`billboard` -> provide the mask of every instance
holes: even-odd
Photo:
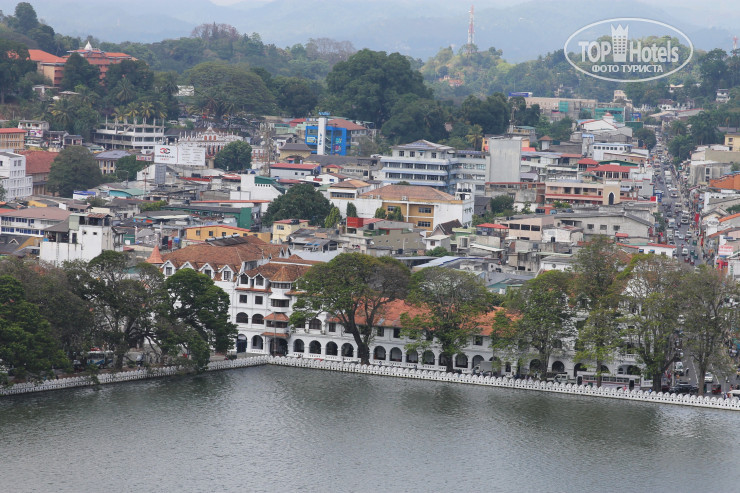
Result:
[[[733,253],[733,246],[731,245],[720,245],[718,249],[718,255],[721,257],[727,257],[732,255]]]
[[[154,150],[154,162],[162,164],[173,164],[192,166],[205,166],[205,148],[186,146],[175,146],[157,145]]]

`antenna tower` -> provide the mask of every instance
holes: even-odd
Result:
[[[467,54],[469,55],[473,53],[474,41],[474,7],[475,6],[471,5],[469,13],[469,22],[467,42]]]
[[[737,36],[733,36],[732,38],[733,42],[733,52],[734,52],[738,49],[737,46],[738,37]]]

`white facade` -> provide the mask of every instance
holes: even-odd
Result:
[[[458,219],[463,226],[471,225],[474,209],[474,199],[472,193],[459,200],[443,202],[444,201],[404,200],[404,196],[397,200],[388,198],[384,199],[361,196],[355,201],[358,217],[367,218],[372,218],[378,208],[385,207],[389,204],[400,205],[406,210],[414,210],[421,206],[426,206],[432,209],[432,217],[409,214],[404,215],[404,220],[420,227],[432,229],[437,225]],[[420,225],[418,221],[427,221],[432,218],[432,226]]]
[[[240,174],[241,182],[238,190],[232,190],[230,193],[230,200],[266,200],[271,202],[283,193],[274,185],[274,181],[270,179],[262,177],[252,173]]]
[[[591,150],[592,158],[597,161],[605,160],[604,154],[607,153],[619,152],[622,153],[631,152],[632,148],[632,144],[620,143],[595,143],[591,145]]]
[[[72,214],[67,221],[51,227],[44,232],[44,240],[40,246],[40,260],[60,266],[65,262],[78,260],[90,261],[106,250],[122,251],[122,235],[115,232],[111,225],[111,216],[106,214]]]
[[[33,192],[33,176],[26,176],[26,156],[7,151],[0,151],[0,182],[5,192],[5,200],[8,201],[20,199],[30,196]]]

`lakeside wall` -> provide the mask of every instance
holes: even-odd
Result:
[[[529,380],[498,377],[488,377],[386,366],[366,365],[311,359],[263,356],[211,362],[208,367],[208,371],[215,371],[271,364],[282,366],[413,379],[535,391],[577,395],[708,408],[740,411],[740,398],[727,399],[710,396],[699,397],[695,395],[648,392],[640,390],[629,391]],[[87,375],[46,381],[38,384],[26,383],[0,388],[0,395],[13,395],[69,388],[96,385]],[[168,367],[164,368],[143,369],[98,375],[99,385],[170,376],[183,373],[184,367]]]

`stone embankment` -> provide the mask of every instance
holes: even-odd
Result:
[[[740,410],[740,399],[665,393],[638,390],[630,391],[529,380],[479,376],[413,369],[339,362],[266,356],[249,357],[209,363],[208,371],[215,371],[271,364],[283,366],[413,379],[535,391],[636,401],[730,410]],[[12,395],[67,388],[88,386],[96,384],[89,376],[79,376],[46,381],[42,383],[22,383],[0,389],[0,395]],[[187,370],[181,367],[164,367],[99,374],[97,384],[108,384],[163,377],[181,374]]]

